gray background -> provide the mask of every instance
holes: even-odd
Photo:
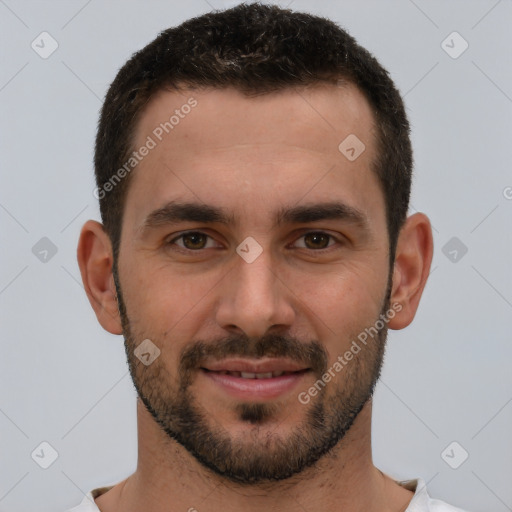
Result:
[[[511,235],[512,191],[511,159],[512,89],[512,1],[341,1],[321,2],[289,0],[280,4],[334,18],[383,63],[404,95],[412,127],[416,166],[411,211],[426,211],[434,225],[435,252],[432,270],[415,322],[403,331],[390,331],[385,368],[375,396],[373,441],[375,465],[397,479],[424,477],[431,495],[472,511],[512,511],[512,382],[509,322],[512,311]],[[76,246],[80,227],[87,218],[99,218],[92,172],[93,141],[101,100],[122,63],[164,29],[194,15],[236,4],[219,0],[159,1],[28,1],[0,0],[1,65],[0,70],[1,181],[0,196],[1,249],[0,296],[2,341],[0,363],[0,511],[60,511],[77,504],[92,487],[119,482],[136,468],[135,392],[126,365],[122,338],[105,333],[97,322],[82,287],[76,259]],[[52,55],[43,60],[30,46],[46,30],[60,45]],[[59,454],[49,469],[42,469],[30,455],[46,440]],[[470,46],[456,59],[447,53],[441,43],[456,30]],[[463,41],[448,38],[451,53],[460,51]],[[454,440],[458,443],[448,457],[441,455]],[[470,457],[456,469],[449,467],[462,461],[465,451]],[[46,236],[58,251],[50,250]]]

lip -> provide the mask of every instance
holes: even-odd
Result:
[[[309,369],[300,364],[289,359],[281,358],[270,358],[259,360],[252,360],[237,358],[230,358],[219,361],[206,362],[201,368],[214,372],[226,371],[237,372],[262,373],[277,372],[297,372]]]
[[[238,359],[231,359],[203,365],[200,373],[223,392],[238,400],[263,401],[274,399],[291,392],[303,379],[309,373],[309,369],[288,360],[280,359],[271,359],[258,362]],[[280,376],[265,378],[245,378],[240,376],[221,373],[226,371],[233,372],[263,373],[276,372],[291,372]]]

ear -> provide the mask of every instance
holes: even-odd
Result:
[[[417,213],[407,218],[400,232],[397,244],[394,267],[392,290],[390,300],[390,304],[400,304],[401,308],[393,318],[388,323],[389,329],[402,329],[410,324],[414,318],[429,274],[433,253],[433,241],[431,225],[427,216],[422,213]]]
[[[112,272],[113,262],[113,254],[110,239],[100,222],[89,220],[84,225],[81,231],[77,251],[77,257],[83,283],[87,295],[99,322],[105,330],[113,334],[122,334],[122,326],[118,308],[116,291]]]

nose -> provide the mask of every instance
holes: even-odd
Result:
[[[248,263],[236,254],[234,267],[225,277],[219,289],[219,296],[216,313],[216,320],[219,326],[228,331],[241,331],[250,337],[262,337],[268,330],[277,328],[286,330],[293,324],[296,314],[292,304],[293,294],[285,281],[286,277],[278,270],[269,250],[263,250],[256,260]]]

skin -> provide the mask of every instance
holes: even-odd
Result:
[[[129,187],[123,220],[118,271],[132,341],[153,340],[162,352],[155,363],[166,370],[167,382],[158,382],[163,388],[177,389],[176,374],[180,355],[187,344],[198,339],[214,342],[232,334],[258,339],[269,333],[285,333],[305,343],[317,339],[328,354],[328,367],[350,348],[351,341],[378,318],[385,300],[389,274],[389,246],[383,193],[370,165],[375,156],[373,116],[365,97],[351,84],[282,91],[249,99],[234,89],[162,92],[151,100],[140,119],[135,147],[141,147],[150,133],[193,95],[199,104],[138,164]],[[211,471],[161,429],[139,398],[137,405],[138,435],[138,463],[135,473],[95,500],[101,512],[150,510],[154,512],[195,509],[212,511],[303,510],[404,511],[414,495],[373,466],[371,448],[372,399],[367,401],[343,439],[312,466],[282,481],[240,485]],[[233,438],[259,443],[270,433],[284,440],[303,422],[315,399],[305,406],[296,399],[299,391],[307,390],[318,378],[308,373],[297,388],[279,399],[270,419],[256,426],[239,418],[236,401],[196,371],[189,389],[193,399],[213,427],[221,426]],[[433,248],[431,226],[424,213],[409,216],[399,235],[393,270],[390,303],[402,306],[386,326],[401,330],[413,321],[429,272]],[[113,262],[111,242],[99,222],[89,220],[82,229],[78,249],[78,259],[84,286],[101,325],[110,333],[123,334],[112,271]],[[147,214],[176,198],[225,208],[237,222],[232,225],[181,222],[148,230],[142,228]],[[356,223],[337,219],[274,226],[274,212],[280,208],[339,200],[365,213],[366,229]],[[373,353],[368,347],[324,388],[325,399],[350,386],[351,369],[370,360]],[[194,253],[167,243],[190,229],[210,235],[208,247]],[[340,153],[337,146],[350,134],[356,134],[367,148],[353,163]],[[234,250],[249,235],[263,248],[259,257],[249,265]],[[321,255],[303,236],[320,230],[334,237]],[[144,368],[139,364],[136,378],[143,379]]]

